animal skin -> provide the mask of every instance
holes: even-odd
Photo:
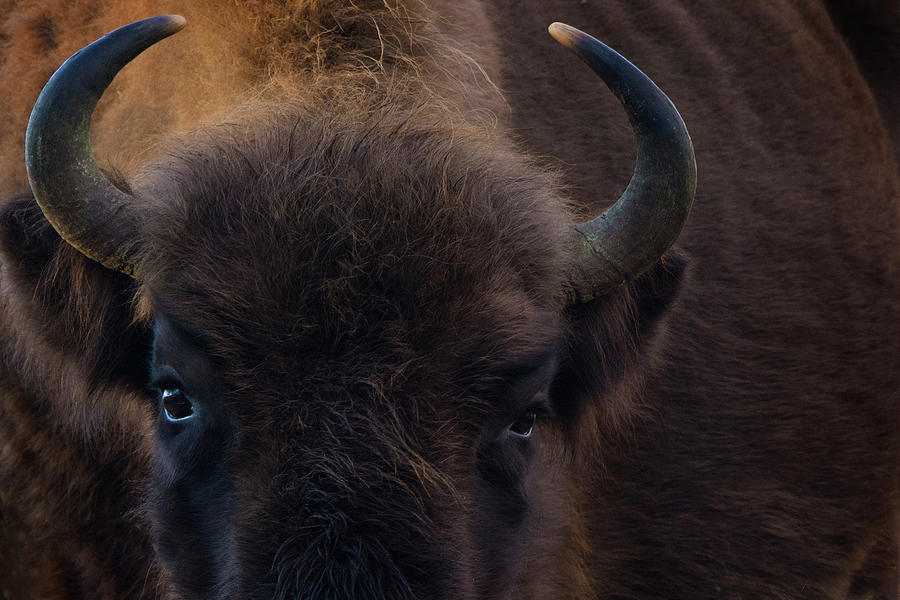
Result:
[[[585,2],[255,0],[214,4],[142,0],[114,3],[0,0],[0,419],[0,589],[6,598],[138,598],[895,599],[900,597],[900,177],[900,82],[900,9],[883,2],[589,0]],[[598,215],[618,197],[635,166],[634,135],[621,106],[594,74],[545,33],[554,20],[572,24],[615,47],[651,77],[677,105],[694,141],[699,181],[691,217],[673,249],[644,275],[590,302],[567,307],[560,292],[572,270],[572,225]],[[113,80],[94,113],[90,145],[107,176],[133,199],[140,223],[135,278],[101,267],[61,239],[34,201],[23,162],[26,121],[43,84],[67,57],[105,33],[140,18],[169,13],[183,14],[188,27],[142,53]],[[191,428],[166,421],[163,394],[183,387],[204,426]],[[537,422],[527,439],[513,434],[532,412]]]

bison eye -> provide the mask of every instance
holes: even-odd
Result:
[[[193,416],[194,412],[193,405],[184,393],[179,388],[167,388],[162,390],[161,395],[163,407],[166,417],[170,421],[183,421]]]
[[[533,410],[525,413],[521,416],[509,426],[509,430],[510,434],[517,438],[524,439],[530,437],[531,434],[536,421],[537,415]]]

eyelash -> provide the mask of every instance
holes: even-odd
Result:
[[[555,414],[548,400],[546,391],[541,391],[533,397],[531,404],[516,413],[508,428],[511,432],[513,426],[518,422],[529,415],[534,414],[534,424],[544,421],[555,419]]]
[[[161,398],[164,391],[169,390],[184,390],[183,384],[178,380],[167,375],[155,379],[147,385],[147,389],[154,394],[157,398]]]

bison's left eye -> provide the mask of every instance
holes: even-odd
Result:
[[[522,439],[528,438],[531,434],[536,421],[537,415],[533,410],[525,413],[521,416],[509,426],[509,431],[512,436]]]
[[[166,388],[161,391],[161,399],[166,418],[170,421],[182,421],[188,419],[194,415],[194,410],[193,405],[180,388]]]

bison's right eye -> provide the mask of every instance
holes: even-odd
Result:
[[[521,439],[526,439],[531,436],[537,417],[536,412],[532,410],[525,413],[509,426],[509,432],[515,437]]]
[[[194,415],[194,411],[192,403],[182,391],[180,388],[166,388],[161,391],[161,399],[166,418],[170,421],[182,421],[188,419]]]

